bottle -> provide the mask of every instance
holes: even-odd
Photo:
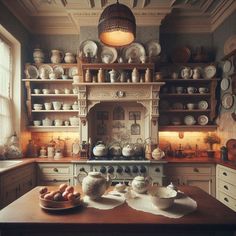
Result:
[[[89,69],[87,69],[85,75],[85,82],[91,82],[92,81],[92,77],[91,73]]]
[[[102,83],[106,81],[105,80],[104,73],[102,68],[100,68],[98,72],[98,77],[97,75],[98,79],[98,83]]]
[[[42,146],[40,150],[40,157],[47,157],[47,151],[45,146]]]
[[[228,161],[228,149],[224,146],[223,145],[220,149],[221,152],[219,153],[221,154],[220,157],[222,161]]]
[[[145,74],[145,82],[151,82],[151,72],[149,68],[147,68]]]
[[[35,157],[39,156],[37,154],[37,147],[34,142],[33,140],[29,140],[28,145],[27,143],[26,157],[32,157],[30,158]]]
[[[53,137],[52,137],[49,143],[47,148],[48,158],[54,158],[55,152],[55,141],[53,139]]]

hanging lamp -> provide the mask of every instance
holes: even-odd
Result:
[[[118,47],[125,46],[133,42],[136,36],[136,23],[135,18],[132,12],[126,5],[122,4],[121,5],[118,1],[114,4],[110,5],[104,9],[105,10],[101,13],[98,25],[98,34],[100,41],[104,44],[109,46]]]

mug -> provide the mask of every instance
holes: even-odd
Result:
[[[193,110],[195,106],[195,104],[193,103],[189,103],[186,105],[188,110]]]
[[[46,110],[51,110],[52,108],[52,103],[50,102],[46,103],[44,103],[45,109]]]
[[[208,92],[208,88],[203,87],[199,87],[199,89],[198,90],[200,94],[203,94]]]
[[[41,92],[41,90],[39,89],[34,89],[34,93],[36,94],[40,94]]]
[[[176,87],[176,93],[178,94],[182,94],[184,92],[184,88],[179,86],[180,87]]]
[[[192,94],[196,92],[196,88],[194,87],[187,87],[187,90],[188,94]]]
[[[53,101],[52,104],[53,102],[53,106],[54,110],[60,110],[62,105],[62,103],[58,101]]]
[[[42,89],[43,94],[49,94],[50,93],[50,89]]]
[[[54,93],[56,94],[60,94],[60,89],[54,89]]]

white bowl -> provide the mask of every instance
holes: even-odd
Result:
[[[148,195],[149,193],[152,202],[156,207],[162,210],[164,210],[170,208],[174,203],[174,201],[177,195],[177,193],[175,190],[165,187],[160,187],[154,186],[148,190]]]
[[[34,126],[40,126],[41,124],[41,120],[34,120],[33,122]]]

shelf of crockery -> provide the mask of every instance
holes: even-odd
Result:
[[[37,79],[22,79],[23,82],[31,82],[46,83],[70,83],[68,82],[72,83],[73,81],[73,79],[43,79],[39,78]]]
[[[215,131],[217,129],[217,125],[169,125],[165,126],[159,125],[159,131]]]
[[[51,113],[49,112],[58,113],[77,113],[80,111],[78,110],[32,110],[32,113]]]
[[[68,132],[78,132],[79,130],[79,126],[28,126],[28,130],[32,132],[61,132],[59,131]]]

